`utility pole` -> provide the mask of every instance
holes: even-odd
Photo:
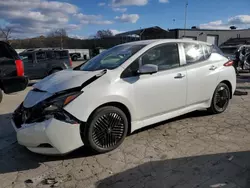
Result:
[[[184,25],[184,38],[186,35],[186,29],[187,15],[187,10],[188,4],[188,0],[186,0],[185,8],[185,12]]]

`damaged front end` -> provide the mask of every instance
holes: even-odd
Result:
[[[78,124],[81,122],[62,108],[64,108],[64,107],[77,97],[83,93],[82,91],[76,91],[72,92],[64,91],[63,93],[57,94],[42,101],[32,107],[28,108],[26,108],[23,104],[23,103],[16,109],[13,115],[13,120],[16,126],[16,128],[21,128],[22,124],[31,124],[37,122],[42,122],[49,119],[54,118],[61,121],[72,124]],[[35,89],[30,92],[41,92],[43,91],[38,91]]]
[[[104,70],[86,80],[79,86],[64,90],[53,93],[45,90],[42,90],[38,87],[36,87],[28,93],[23,103],[17,108],[13,114],[13,120],[17,129],[21,128],[23,124],[29,124],[42,122],[49,119],[54,118],[60,121],[72,124],[80,124],[81,122],[71,114],[67,112],[64,108],[67,105],[72,101],[83,93],[82,89],[96,80],[105,74],[107,70]],[[43,85],[39,84],[37,85],[43,88]],[[61,83],[59,83],[61,88],[63,88]]]

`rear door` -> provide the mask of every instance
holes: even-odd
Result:
[[[38,78],[42,78],[46,76],[47,74],[47,68],[49,61],[47,57],[47,55],[45,51],[39,51],[35,53],[36,59],[35,72],[38,77]]]
[[[37,75],[35,68],[36,70],[36,64],[34,60],[33,53],[21,53],[20,56],[23,62],[24,66],[25,75],[29,77],[31,79],[33,79],[37,77],[36,73]]]
[[[208,45],[196,43],[183,43],[183,46],[185,54],[186,61],[187,77],[188,84],[187,95],[187,105],[192,105],[197,104],[208,101],[212,96],[215,89],[216,85],[219,75],[218,64],[219,62],[215,61],[211,61],[212,46]]]

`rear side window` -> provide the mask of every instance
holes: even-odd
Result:
[[[69,56],[68,51],[54,51],[55,57],[57,59],[68,58]]]
[[[209,58],[212,52],[212,46],[210,45],[201,45],[203,46],[204,54],[204,58],[207,59]]]
[[[44,52],[37,52],[36,55],[36,57],[38,61],[45,60],[46,58],[46,53]]]
[[[54,59],[55,57],[55,55],[53,51],[47,51],[46,54],[48,59]]]
[[[192,43],[184,43],[183,45],[185,53],[186,58],[186,62],[187,64],[191,64],[199,62],[204,60],[205,59],[204,56],[202,46],[200,44]]]

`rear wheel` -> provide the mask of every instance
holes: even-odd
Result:
[[[215,92],[214,92],[210,108],[208,110],[210,113],[215,114],[221,113],[225,111],[227,108],[229,103],[230,97],[230,90],[228,86],[224,83],[220,83],[215,90]]]
[[[77,56],[73,56],[72,59],[73,61],[77,61]]]
[[[0,89],[0,104],[2,102],[3,96],[3,92],[1,88]]]
[[[128,121],[126,116],[124,112],[118,108],[113,106],[105,106],[107,107],[102,107],[96,110],[85,125],[83,137],[84,143],[96,152],[101,153],[107,152],[113,150],[119,146],[122,143],[126,136],[128,129]]]

